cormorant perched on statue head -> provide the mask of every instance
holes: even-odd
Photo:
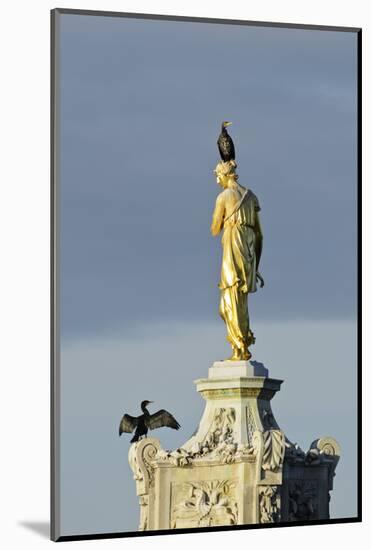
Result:
[[[220,154],[223,161],[227,162],[231,160],[235,160],[235,150],[233,142],[226,129],[226,127],[233,123],[227,121],[223,121],[221,127],[221,132],[217,142]]]
[[[142,437],[146,437],[148,430],[152,430],[166,426],[177,430],[180,428],[180,424],[176,420],[168,411],[162,409],[151,415],[147,409],[148,404],[152,403],[152,401],[144,400],[141,404],[141,409],[143,414],[137,417],[134,417],[125,413],[121,420],[119,428],[119,433],[120,437],[123,432],[131,433],[135,430],[134,436],[130,442],[132,443],[137,441]]]

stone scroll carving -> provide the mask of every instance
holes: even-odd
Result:
[[[133,472],[133,477],[137,484],[137,495],[141,495],[147,493],[149,488],[153,486],[154,480],[154,470],[152,462],[156,457],[160,448],[160,442],[156,439],[150,438],[152,439],[143,439],[131,446],[129,450],[129,463]]]
[[[314,441],[311,446],[306,456],[307,464],[310,459],[312,464],[314,459],[314,464],[317,461],[325,463],[328,468],[328,486],[329,490],[333,490],[333,481],[335,476],[335,472],[340,456],[341,450],[339,444],[334,438],[328,437],[324,437]],[[330,495],[328,497],[330,500]]]
[[[233,525],[237,524],[238,518],[238,510],[234,492],[235,488],[235,483],[228,480],[209,481],[189,482],[181,484],[174,484],[172,488],[172,494],[175,495],[175,503],[172,510],[171,517],[171,528],[192,527],[206,527],[220,525]]]
[[[280,500],[280,486],[274,486],[268,485],[266,486],[260,486],[258,490],[259,492],[259,505],[260,523],[276,523],[280,521],[280,509],[281,505]]]
[[[139,498],[140,512],[139,531],[144,531],[148,529],[149,513],[149,491],[154,485],[154,468],[153,463],[158,454],[160,447],[160,442],[156,439],[143,439],[130,446],[129,453],[129,463],[133,473],[133,477],[136,482],[136,491]]]

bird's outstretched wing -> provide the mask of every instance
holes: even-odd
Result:
[[[138,418],[136,417],[132,417],[132,416],[128,414],[124,414],[124,415],[121,420],[119,428],[119,433],[120,437],[123,432],[132,433],[134,430],[137,426],[138,422]]]
[[[146,418],[146,423],[147,427],[151,430],[166,426],[177,430],[180,428],[180,424],[177,421],[168,411],[162,409]]]

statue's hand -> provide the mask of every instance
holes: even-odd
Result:
[[[264,280],[263,278],[259,272],[258,270],[256,273],[256,278],[257,282],[261,283],[260,284],[261,289],[263,287],[265,283],[264,284]]]

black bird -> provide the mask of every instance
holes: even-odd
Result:
[[[119,428],[119,433],[120,437],[123,432],[131,433],[135,430],[134,436],[130,442],[132,443],[138,441],[142,436],[146,437],[148,430],[152,430],[166,426],[177,430],[180,428],[180,424],[176,420],[168,411],[162,409],[151,415],[147,409],[148,404],[152,403],[152,401],[144,400],[141,404],[141,409],[144,413],[137,418],[125,413],[121,420]]]
[[[217,143],[222,160],[225,162],[232,160],[235,160],[235,150],[233,141],[225,128],[233,123],[224,120],[221,126],[221,132],[218,139]]]

